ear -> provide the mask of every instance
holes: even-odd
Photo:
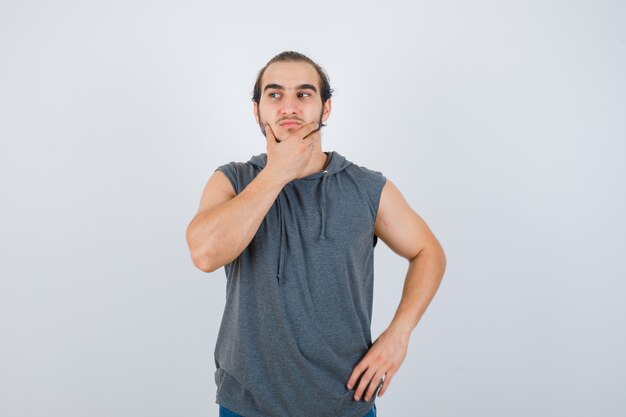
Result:
[[[254,101],[253,104],[253,110],[256,121],[258,124],[260,121],[258,111],[258,105],[256,101]]]
[[[323,104],[322,122],[326,122],[329,117],[331,110],[332,106],[332,102],[331,99],[329,99]]]

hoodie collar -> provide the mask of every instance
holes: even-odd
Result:
[[[336,173],[344,169],[352,163],[336,151],[328,151],[327,154],[329,159],[325,170],[320,171],[299,179],[292,180],[292,182],[317,179],[323,176],[325,172],[331,175]],[[250,158],[249,163],[261,169],[265,167],[267,163],[267,153],[261,153]]]
[[[296,184],[301,181],[320,181],[319,191],[321,195],[320,201],[321,219],[321,227],[319,240],[326,240],[325,230],[326,216],[325,212],[326,200],[326,181],[328,176],[336,174],[352,164],[343,156],[335,151],[329,151],[328,156],[327,165],[325,169],[302,178],[292,180],[289,184],[293,183]],[[281,190],[277,198],[277,204],[280,227],[279,258],[277,272],[277,279],[279,284],[284,284],[284,278],[282,275],[284,267],[284,248],[286,235],[283,214],[283,201],[285,198]],[[267,153],[262,153],[252,157],[248,162],[260,169],[265,168],[267,161]]]

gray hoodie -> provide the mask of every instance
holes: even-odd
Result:
[[[374,229],[381,193],[386,180],[383,174],[354,164],[338,153],[331,150],[326,170],[287,183],[265,217],[250,244],[235,260],[226,265],[226,303],[214,353],[216,366],[215,379],[217,386],[216,402],[245,417],[362,417],[373,407],[375,396],[369,402],[353,400],[354,390],[347,390],[346,385],[353,368],[367,352],[372,343],[370,330],[372,313],[374,248],[377,242]],[[227,176],[238,195],[266,165],[267,155],[263,153],[252,157],[247,163],[231,162],[216,168]]]

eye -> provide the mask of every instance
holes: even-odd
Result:
[[[278,98],[275,96],[279,96],[281,94],[277,92],[271,92],[267,95],[272,98]]]
[[[298,95],[302,96],[309,97],[312,95],[309,93],[303,92]]]

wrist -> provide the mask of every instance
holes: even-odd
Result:
[[[391,332],[397,335],[404,340],[409,341],[413,328],[409,323],[400,319],[395,318],[390,324],[389,328]]]
[[[270,168],[266,166],[261,171],[258,175],[258,177],[261,177],[261,180],[266,183],[269,187],[282,189],[289,181],[285,178],[274,171]]]

